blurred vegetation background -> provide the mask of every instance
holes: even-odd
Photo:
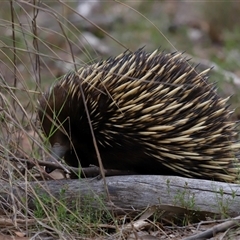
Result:
[[[212,61],[224,70],[230,71],[239,77],[240,55],[239,45],[240,35],[240,4],[236,1],[148,1],[67,1],[49,0],[15,1],[8,0],[1,3],[0,16],[0,27],[1,31],[0,40],[0,72],[5,84],[14,87],[18,98],[23,104],[27,102],[31,94],[25,90],[38,90],[45,89],[58,77],[74,68],[74,61],[77,66],[91,63],[118,54],[127,49],[133,51],[144,46],[149,52],[159,47],[165,51],[181,51],[192,56],[195,63],[202,63],[201,59]],[[218,83],[226,95],[231,94],[238,89],[229,84],[231,81],[225,77],[218,75],[212,79]],[[239,97],[235,96],[234,100],[237,101]],[[33,112],[33,105],[29,112]]]
[[[199,68],[205,68],[214,67],[209,81],[217,83],[221,96],[233,95],[230,101],[232,109],[236,109],[233,119],[240,120],[240,110],[239,106],[240,94],[240,8],[239,1],[224,0],[220,1],[150,1],[106,1],[96,0],[92,1],[38,0],[2,0],[0,8],[0,131],[0,175],[6,180],[25,179],[26,164],[19,159],[45,159],[46,151],[44,141],[38,127],[36,112],[37,98],[57,79],[69,71],[75,68],[117,55],[127,50],[134,51],[141,47],[145,47],[148,52],[159,48],[167,52],[181,51],[196,65],[200,63]],[[40,179],[36,173],[45,171],[38,166],[38,171],[28,173],[27,179]],[[59,224],[65,231],[66,225],[60,220]],[[79,232],[79,221],[75,230]],[[34,227],[28,229],[35,231]],[[70,213],[65,207],[66,213]],[[57,214],[55,218],[59,221]],[[71,224],[67,229],[71,229]]]
[[[147,1],[88,1],[32,0],[28,1],[22,0],[6,0],[1,2],[0,15],[0,87],[0,116],[2,127],[1,146],[8,154],[19,153],[26,157],[42,158],[33,149],[33,145],[41,146],[41,142],[36,143],[35,133],[42,138],[39,134],[36,113],[36,103],[38,96],[44,92],[54,81],[69,71],[75,68],[117,55],[127,50],[134,51],[141,47],[145,47],[148,52],[159,48],[167,52],[179,51],[183,53],[202,69],[214,67],[209,81],[216,82],[219,87],[219,91],[222,96],[233,95],[230,101],[232,109],[236,109],[233,119],[240,119],[239,99],[240,77],[240,4],[236,1]]]
[[[202,69],[214,67],[209,80],[217,83],[221,96],[233,95],[230,100],[231,108],[236,109],[233,119],[240,119],[239,98],[240,80],[240,6],[238,2],[225,0],[212,2],[206,1],[103,1],[99,0],[91,1],[29,0],[6,0],[1,2],[0,15],[0,95],[0,116],[2,127],[1,147],[10,154],[20,153],[26,157],[42,158],[33,146],[37,145],[38,150],[41,142],[36,143],[36,132],[40,139],[36,115],[37,98],[57,79],[69,71],[75,68],[117,55],[127,50],[134,51],[143,46],[148,52],[159,48],[167,52],[179,51],[183,53]]]

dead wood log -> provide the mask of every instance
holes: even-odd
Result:
[[[57,180],[34,182],[19,182],[15,184],[10,184],[0,180],[1,187],[0,192],[1,199],[0,202],[0,211],[8,209],[17,201],[24,199],[28,196],[28,206],[31,210],[35,208],[35,196],[47,196],[56,198],[57,200],[62,199],[66,202],[68,207],[80,201],[84,202],[85,199],[92,199],[88,203],[94,208],[104,207],[117,211],[121,209],[125,212],[141,211],[148,206],[158,205],[167,207],[171,212],[171,208],[179,207],[191,210],[206,212],[224,216],[234,217],[240,214],[240,188],[238,184],[232,184],[203,180],[193,179],[171,176],[157,176],[135,175],[133,176],[121,176],[107,177],[106,180],[110,196],[111,203],[109,203],[103,184],[103,180],[93,179],[65,180]]]

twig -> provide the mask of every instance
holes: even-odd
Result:
[[[37,165],[42,166],[49,167],[55,169],[68,170],[69,172],[76,173],[81,173],[81,176],[92,177],[94,177],[99,176],[100,172],[100,171],[99,167],[95,166],[91,166],[84,168],[80,168],[72,167],[64,165],[64,167],[60,164],[56,164],[48,161],[44,161],[32,159],[25,159],[10,157],[12,158],[8,158],[12,161],[24,163],[28,165],[28,169],[30,169]],[[104,169],[105,175],[108,176],[114,176],[119,175],[117,176],[124,175],[132,175],[136,172],[118,170],[112,169]]]
[[[202,239],[206,239],[210,238],[214,236],[219,232],[223,232],[230,228],[237,226],[239,224],[240,216],[234,218],[233,219],[217,225],[209,229],[204,232],[194,235],[190,237],[185,238],[182,240],[191,240]]]

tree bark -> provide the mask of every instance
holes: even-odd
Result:
[[[169,176],[157,176],[136,175],[132,176],[121,176],[107,177],[106,180],[110,196],[110,203],[103,184],[103,180],[94,179],[62,180],[57,180],[34,182],[22,182],[15,184],[10,184],[0,180],[1,187],[0,194],[1,198],[0,203],[0,210],[10,210],[16,200],[19,204],[19,200],[24,199],[28,196],[28,208],[35,209],[36,197],[47,196],[56,198],[58,200],[63,198],[69,208],[79,200],[86,203],[86,199],[91,199],[88,203],[94,208],[98,208],[104,205],[107,209],[111,209],[116,212],[121,211],[128,213],[133,211],[138,212],[149,206],[160,206],[160,209],[166,209],[175,211],[177,207],[220,215],[234,217],[240,214],[240,188],[238,184],[231,184],[211,181]]]

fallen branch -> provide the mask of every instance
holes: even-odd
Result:
[[[73,200],[77,200],[91,197],[92,201],[88,203],[94,208],[98,208],[104,205],[107,209],[111,209],[117,212],[121,210],[125,212],[140,212],[148,206],[158,205],[163,206],[165,210],[168,205],[168,211],[175,210],[176,206],[190,210],[199,211],[225,216],[233,217],[240,215],[240,211],[239,207],[240,199],[239,185],[204,180],[190,179],[178,177],[162,176],[133,176],[118,176],[106,178],[107,185],[110,195],[111,203],[107,202],[107,199],[102,180],[93,179],[61,180],[56,180],[37,182],[23,182],[11,185],[3,181],[0,181],[1,186],[0,193],[1,199],[0,210],[11,210],[13,198],[17,200],[22,199],[26,199],[26,190],[29,197],[28,206],[31,210],[35,208],[34,196],[48,196],[58,199],[63,197],[61,194],[64,190],[64,199],[68,204],[68,206],[74,205]]]
[[[240,216],[237,217],[232,219],[214,226],[211,228],[205,231],[200,233],[183,239],[184,240],[189,240],[204,239],[208,239],[214,237],[217,233],[226,231],[227,230],[230,228],[234,227],[239,225]]]

